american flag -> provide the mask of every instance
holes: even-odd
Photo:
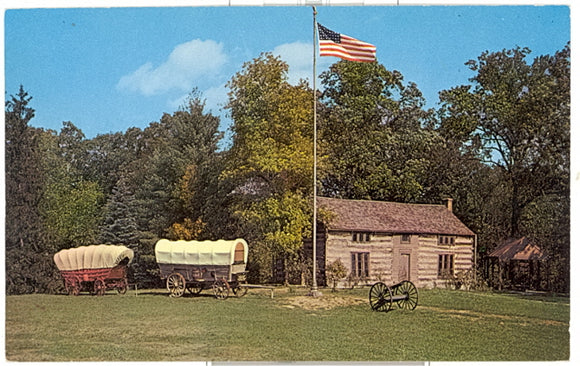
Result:
[[[319,47],[320,56],[335,56],[349,61],[366,62],[372,62],[376,60],[376,47],[373,45],[356,39],[349,36],[332,31],[318,23]]]

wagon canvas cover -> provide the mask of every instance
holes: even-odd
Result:
[[[243,247],[243,263],[247,263],[248,251],[248,246],[245,240],[239,239],[229,241],[225,240],[211,241],[170,241],[166,239],[162,239],[157,242],[155,252],[157,263],[162,264],[202,265],[230,265],[242,260],[240,251],[236,256],[236,248]]]
[[[134,256],[134,251],[124,246],[108,245],[95,245],[66,249],[60,251],[54,255],[54,261],[57,267],[61,271],[69,271],[85,269],[113,268],[126,258],[131,262]]]

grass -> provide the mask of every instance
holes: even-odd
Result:
[[[337,293],[325,292],[323,297],[318,299],[306,298],[302,292],[277,291],[273,300],[268,291],[251,289],[245,297],[219,301],[204,291],[200,297],[169,298],[163,290],[131,292],[121,296],[109,291],[104,297],[51,295],[6,296],[6,359],[13,361],[199,361],[205,360],[326,361],[540,361],[567,360],[569,356],[569,325],[570,311],[568,298],[530,296],[438,290],[419,290],[419,305],[415,311],[394,310],[388,313],[372,312],[367,301],[368,289],[344,290]]]

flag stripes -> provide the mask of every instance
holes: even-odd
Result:
[[[369,43],[364,42],[349,36],[332,31],[318,23],[319,45],[319,50],[320,56],[332,56],[351,61],[362,62],[372,62],[376,60],[376,47]]]

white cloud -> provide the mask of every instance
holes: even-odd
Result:
[[[210,40],[204,41],[197,39],[176,46],[164,62],[156,68],[150,61],[146,63],[130,74],[123,76],[116,85],[118,89],[141,93],[148,96],[161,94],[171,90],[190,91],[196,84],[196,78],[205,77],[217,74],[226,62],[227,57],[223,50],[223,44]]]
[[[298,41],[291,43],[283,44],[276,47],[272,52],[275,55],[279,55],[284,61],[288,63],[289,67],[288,77],[291,84],[297,84],[300,79],[308,79],[311,86],[312,86],[313,61],[313,47],[312,43],[307,43]],[[332,58],[321,58],[317,56],[317,74],[319,74],[331,65],[336,60]]]
[[[226,85],[224,83],[218,86],[211,87],[202,92],[200,96],[205,102],[205,106],[204,111],[207,113],[211,113],[215,115],[219,115],[222,114],[222,110],[225,105],[228,101]],[[168,101],[167,106],[173,110],[176,110],[186,105],[187,102],[190,97],[190,93],[185,93],[174,99]]]
[[[225,83],[218,86],[209,88],[203,92],[203,96],[206,100],[206,109],[214,114],[222,114],[220,113],[228,102],[228,98],[227,94],[228,90]]]

